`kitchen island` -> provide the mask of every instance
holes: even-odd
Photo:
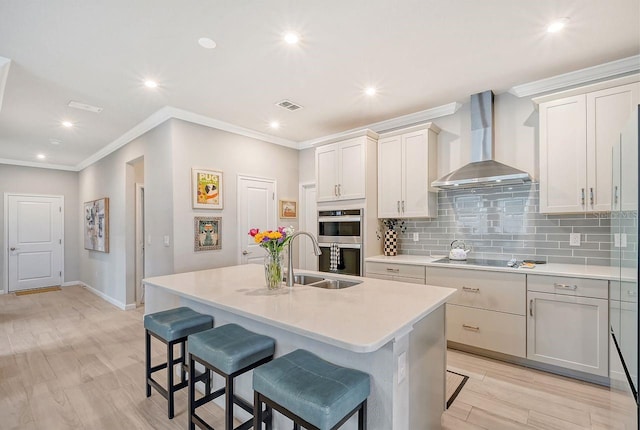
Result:
[[[371,392],[368,403],[368,429],[376,430],[438,429],[445,403],[446,338],[445,333],[445,303],[456,289],[400,283],[366,278],[340,277],[363,282],[349,288],[333,290],[301,285],[270,291],[265,288],[264,269],[261,265],[243,265],[163,276],[145,279],[145,314],[180,306],[188,306],[197,311],[213,315],[215,327],[233,322],[255,332],[276,338],[276,357],[299,348],[308,350],[331,362],[364,371],[371,375]],[[251,373],[237,378],[236,392],[247,399],[252,400]],[[274,430],[291,429],[290,421],[280,415],[274,418]],[[355,429],[357,425],[355,416],[342,427],[346,430]],[[243,411],[238,411],[239,419],[247,418]]]

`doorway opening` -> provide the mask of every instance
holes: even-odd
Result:
[[[126,249],[126,262],[127,266],[126,283],[126,298],[127,308],[139,306],[144,303],[144,292],[142,281],[145,275],[145,212],[144,189],[144,157],[139,157],[127,163],[126,170]]]

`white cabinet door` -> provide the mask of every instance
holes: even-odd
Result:
[[[528,292],[529,308],[527,327],[527,358],[532,360],[601,376],[608,376],[608,300],[533,292]]]
[[[338,166],[338,196],[340,200],[347,199],[352,199],[365,198],[365,145],[362,138],[341,143],[339,147]]]
[[[321,146],[316,149],[316,175],[317,201],[329,201],[337,199],[338,171],[337,169],[339,152],[337,144]]]
[[[403,193],[401,201],[401,209],[403,217],[423,217],[428,215],[428,206],[429,170],[429,156],[427,136],[427,130],[402,135],[402,169],[403,173],[402,180],[402,185]]]
[[[400,216],[400,203],[402,199],[402,184],[403,180],[402,171],[402,141],[401,136],[394,136],[389,138],[379,140],[378,145],[378,218],[396,218]]]
[[[540,213],[570,213],[583,212],[586,208],[587,193],[586,180],[587,159],[586,154],[586,99],[584,94],[540,104]]]
[[[640,84],[629,84],[586,94],[587,127],[587,174],[588,202],[587,211],[610,211],[612,198],[611,192],[612,186],[611,182],[612,174],[611,169],[612,161],[611,148],[619,139],[620,131],[627,121],[634,107],[638,105],[638,96]]]

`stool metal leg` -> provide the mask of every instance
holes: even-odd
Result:
[[[174,369],[174,365],[173,343],[168,341],[167,352],[167,376],[168,408],[168,418],[171,419],[174,417],[174,377],[173,373]]]
[[[254,413],[253,430],[262,430],[262,404],[259,393],[256,390],[254,393]]]
[[[193,422],[192,417],[195,411],[195,362],[191,354],[189,354],[189,373],[188,396],[188,426],[189,430],[195,430],[195,425]]]
[[[184,383],[186,379],[186,373],[185,369],[186,361],[186,353],[185,355],[186,349],[186,342],[181,342],[181,361],[180,365],[181,373],[181,382]]]
[[[233,420],[234,416],[233,412],[234,402],[233,396],[234,388],[234,378],[226,375],[225,380],[226,384],[225,389],[225,430],[234,430]]]
[[[146,397],[151,397],[151,387],[149,383],[149,378],[151,378],[151,341],[149,331],[145,329],[145,350],[146,372],[145,384],[146,386]]]
[[[367,428],[367,399],[365,399],[362,404],[359,411],[358,416],[358,429],[361,430],[366,430]]]
[[[272,430],[273,412],[271,407],[267,405],[266,410],[267,419],[266,422],[266,430]]]

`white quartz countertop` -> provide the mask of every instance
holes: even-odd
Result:
[[[339,278],[363,280],[362,283],[348,288],[331,290],[309,286],[296,285],[292,288],[284,287],[280,290],[268,291],[265,286],[263,265],[243,265],[147,278],[143,280],[144,284],[161,288],[180,296],[259,321],[345,349],[357,352],[371,352],[380,348],[391,340],[410,331],[414,324],[445,303],[456,289],[344,276]],[[295,273],[319,273],[306,271],[295,271]],[[333,277],[322,272],[321,276]]]
[[[608,266],[566,264],[551,263],[547,264],[539,264],[532,268],[516,268],[504,267],[482,266],[465,263],[437,263],[434,261],[447,256],[438,256],[440,257],[407,255],[387,256],[381,255],[364,259],[368,262],[392,263],[403,264],[468,269],[472,270],[503,271],[517,273],[523,273],[537,275],[563,276],[594,279],[611,280],[621,279],[624,280],[635,280],[635,273],[634,269]]]

